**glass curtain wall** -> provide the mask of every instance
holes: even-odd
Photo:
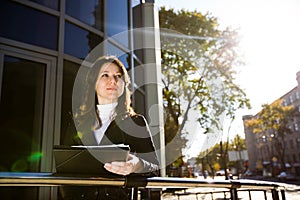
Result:
[[[103,50],[106,54],[118,55],[128,70],[134,69],[134,66],[140,66],[141,62],[132,49],[132,36],[127,31],[133,27],[132,17],[132,10],[141,3],[135,0],[49,0],[1,0],[0,15],[0,133],[3,143],[0,148],[0,172],[53,172],[53,160],[51,149],[54,144],[60,144],[66,132],[72,131],[72,98],[73,84],[81,63],[92,50],[104,41],[108,41]],[[6,187],[0,189],[0,199],[40,199],[44,198],[39,187]],[[132,78],[134,92],[133,99],[135,109],[138,113],[145,114],[144,103],[144,93],[143,88],[134,88],[134,72],[130,71]],[[120,39],[107,40],[120,33],[125,36]],[[54,62],[49,63],[44,57],[50,57]],[[15,49],[16,54],[10,54],[11,47]]]

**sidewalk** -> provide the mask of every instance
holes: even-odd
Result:
[[[256,180],[269,181],[279,183],[285,183],[299,185],[300,187],[300,176],[296,176],[294,180],[290,180],[282,181],[275,177],[271,177],[259,176],[252,176],[250,177],[245,177],[242,179]]]

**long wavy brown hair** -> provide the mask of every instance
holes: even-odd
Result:
[[[117,57],[113,56],[104,56],[97,58],[91,66],[87,73],[85,82],[87,90],[81,106],[80,107],[79,112],[76,116],[77,120],[81,121],[85,121],[92,118],[87,117],[89,116],[97,120],[98,124],[94,129],[98,129],[102,126],[102,122],[99,116],[98,110],[96,106],[98,103],[97,95],[95,90],[95,86],[101,67],[106,63],[113,63],[118,66],[124,82],[124,91],[122,95],[118,99],[118,104],[115,112],[115,117],[119,117],[124,118],[136,114],[131,106],[131,93],[129,87],[131,83],[130,78],[126,69],[124,65]]]

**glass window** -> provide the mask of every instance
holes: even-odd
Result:
[[[66,13],[71,16],[81,21],[102,31],[103,31],[103,20],[103,0],[66,0]]]
[[[289,96],[290,103],[293,103],[293,96]]]
[[[80,65],[69,61],[64,60],[63,73],[63,85],[62,98],[61,119],[61,135],[60,140],[61,138],[61,144],[65,144],[69,142],[67,141],[73,139],[71,138],[66,138],[72,136],[71,132],[73,131],[77,131],[73,128],[75,128],[73,120],[72,107],[72,95],[73,87],[76,76],[79,69]]]
[[[299,130],[298,124],[296,123],[294,123],[294,130],[297,131]]]
[[[128,1],[126,0],[108,0],[110,1],[106,1],[107,5],[106,11],[106,22],[107,26],[106,27],[108,36],[112,36],[128,30],[129,25],[128,20],[129,20],[128,11]],[[128,33],[124,32],[126,33],[122,33],[122,37],[118,39],[118,43],[119,42],[128,47]]]
[[[140,5],[140,0],[131,0],[131,6],[134,7],[138,5]]]
[[[45,6],[53,9],[58,10],[58,9],[59,5],[58,7],[59,1],[57,0],[29,0],[31,1]]]
[[[9,56],[5,56],[4,60],[2,81],[1,85],[0,118],[0,132],[2,135],[2,143],[0,146],[0,171],[21,172],[38,172],[40,168],[41,150],[42,129],[43,119],[44,95],[46,68],[45,64]]]
[[[129,55],[125,52],[118,48],[114,45],[110,43],[108,43],[107,46],[107,54],[109,55],[113,55],[118,57],[118,59],[120,59],[126,68],[127,70],[131,68],[130,67]]]
[[[66,53],[79,58],[84,59],[88,54],[91,50],[103,41],[103,39],[99,36],[81,28],[70,23],[66,22],[65,31],[65,53]]]
[[[28,43],[55,50],[57,50],[58,32],[58,18],[20,4],[6,0],[3,1],[1,1],[0,12],[0,36],[15,40],[22,42]]]
[[[287,102],[284,98],[283,101],[283,106],[287,106]]]

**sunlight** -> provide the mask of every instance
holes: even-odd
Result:
[[[265,103],[271,103],[275,100],[291,90],[297,85],[296,74],[300,69],[299,51],[300,41],[300,26],[298,25],[300,20],[300,1],[296,0],[219,0],[188,0],[184,1],[178,0],[161,0],[156,3],[158,7],[163,5],[167,8],[173,8],[176,10],[185,9],[191,11],[197,10],[202,13],[210,13],[211,16],[217,17],[221,28],[230,27],[239,31],[241,37],[240,46],[245,58],[245,66],[237,67],[234,68],[237,72],[235,83],[239,85],[246,93],[251,102],[252,109],[240,110],[236,112],[236,119],[232,124],[229,135],[244,134],[242,116],[249,114],[255,114],[261,109],[261,105]],[[193,151],[193,144],[201,144],[192,138],[188,152]],[[228,133],[224,132],[222,137],[226,137]],[[227,130],[226,126],[228,126],[225,121],[224,130]]]

